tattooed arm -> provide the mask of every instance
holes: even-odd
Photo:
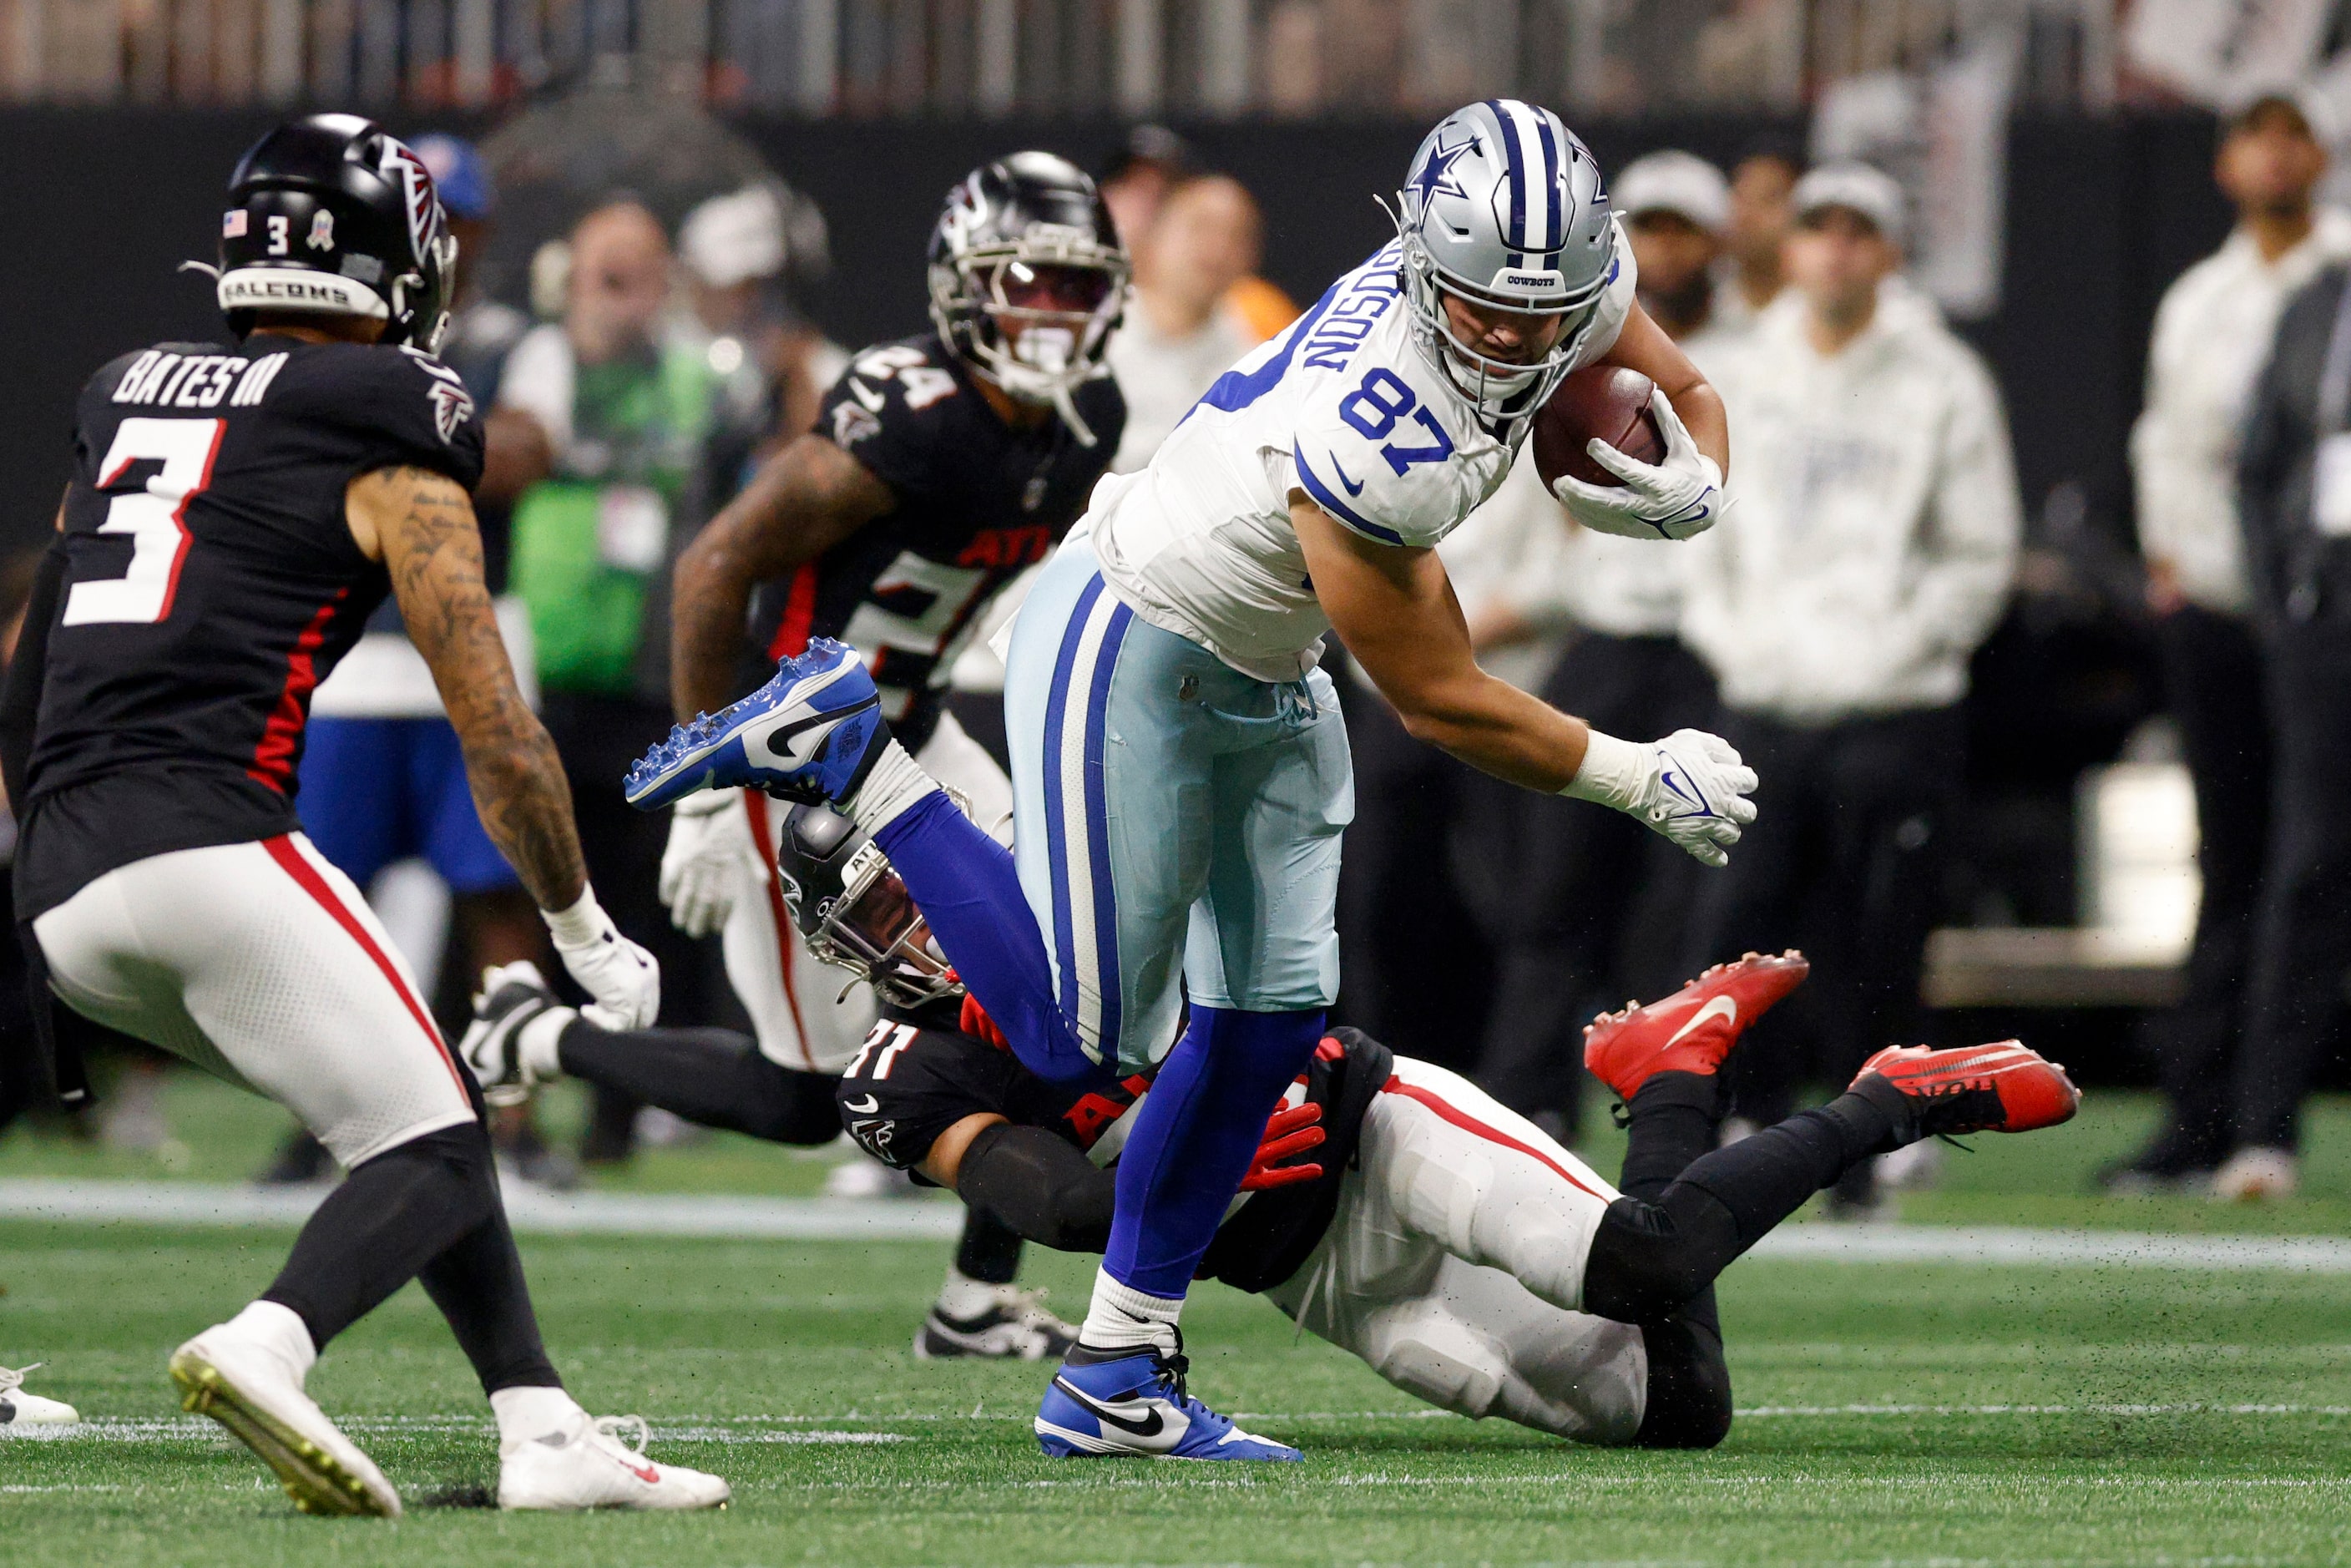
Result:
[[[784,577],[897,505],[892,488],[847,452],[821,436],[803,434],[761,468],[742,493],[698,534],[679,558],[673,584],[673,699],[680,720],[721,708],[729,701],[742,654],[748,602],[754,584]]]
[[[484,827],[543,910],[560,911],[577,904],[588,884],[568,786],[555,746],[517,690],[485,582],[481,540],[469,496],[454,480],[430,470],[403,466],[377,470],[353,481],[347,491],[346,520],[362,553],[385,564],[410,636],[430,668],[461,743],[469,782]]]

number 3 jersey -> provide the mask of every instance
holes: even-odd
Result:
[[[1097,441],[1089,448],[1056,416],[1022,431],[1008,426],[987,403],[963,362],[933,333],[874,347],[858,354],[825,399],[815,432],[854,456],[893,492],[897,504],[782,582],[765,584],[755,604],[753,624],[770,662],[751,685],[772,674],[772,660],[799,653],[812,635],[832,636],[859,649],[880,689],[883,713],[903,745],[919,751],[943,707],[951,666],[998,591],[1026,568],[1046,558],[1076,519],[1115,451],[1125,422],[1125,406],[1113,381],[1104,375],[1081,384],[1073,401]]]
[[[19,918],[37,916],[106,871],[169,851],[261,839],[294,830],[297,776],[312,690],[352,644],[390,586],[384,568],[362,556],[346,523],[345,489],[362,474],[399,465],[432,470],[470,489],[481,474],[485,438],[471,399],[455,373],[421,351],[254,334],[239,346],[167,343],[112,361],[89,382],[78,401],[75,473],[63,507],[64,577],[47,634],[37,723],[26,767],[16,891]]]
[[[1481,424],[1471,403],[1416,344],[1399,279],[1400,246],[1392,245],[1337,281],[1298,321],[1224,374],[1188,413],[1145,469],[1106,485],[1085,522],[1107,586],[1146,621],[1205,646],[1238,672],[1264,682],[1295,681],[1312,666],[1328,622],[1318,602],[1289,512],[1290,490],[1301,489],[1341,525],[1389,546],[1433,547],[1502,483],[1527,425],[1522,422],[1505,443]],[[1578,369],[1610,351],[1634,304],[1635,279],[1628,245],[1619,244],[1620,258],[1578,356]]]

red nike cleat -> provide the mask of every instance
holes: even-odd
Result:
[[[1792,949],[1775,957],[1749,952],[1736,962],[1714,966],[1673,995],[1656,1002],[1601,1016],[1584,1029],[1584,1064],[1627,1103],[1653,1073],[1670,1071],[1712,1075],[1746,1028],[1802,983],[1810,967],[1802,955]]]
[[[1875,1074],[1909,1100],[1917,1118],[1917,1136],[1949,1135],[1983,1131],[2018,1133],[2062,1124],[2074,1116],[2082,1095],[2060,1067],[2013,1040],[1970,1048],[1934,1051],[1925,1047],[1890,1047],[1869,1058],[1855,1082],[1855,1088]]]

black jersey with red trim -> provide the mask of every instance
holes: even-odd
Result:
[[[987,404],[967,367],[934,333],[871,347],[857,355],[824,399],[815,433],[849,452],[892,490],[897,504],[784,580],[763,585],[755,601],[751,623],[767,662],[752,685],[771,676],[774,660],[801,653],[811,636],[832,636],[860,650],[880,690],[883,715],[903,744],[918,751],[943,707],[951,665],[996,593],[1024,569],[1045,559],[1075,522],[1116,449],[1126,418],[1123,399],[1107,374],[1084,382],[1072,401],[1098,442],[1089,448],[1056,416],[1020,431],[1007,425]]]
[[[78,400],[75,472],[63,508],[65,573],[47,636],[37,723],[29,756],[16,883],[19,917],[39,915],[108,870],[167,851],[265,838],[298,828],[294,799],[311,692],[353,643],[390,586],[384,567],[363,557],[348,528],[344,495],[353,478],[394,465],[435,470],[470,489],[481,476],[485,437],[471,398],[456,375],[422,351],[255,334],[236,347],[170,342],[115,360],[92,377]]]
[[[1050,1128],[1102,1166],[1114,1166],[1126,1136],[1128,1113],[1149,1092],[1153,1072],[1137,1073],[1106,1088],[1078,1091],[1049,1083],[1023,1069],[1009,1052],[952,1028],[953,1014],[928,1009],[924,1014],[888,1014],[877,1024],[836,1085],[836,1102],[845,1131],[872,1156],[896,1168],[912,1169],[947,1129],[968,1115],[995,1113],[1017,1125]],[[1326,1142],[1306,1158],[1324,1166],[1321,1179],[1249,1194],[1222,1223],[1197,1271],[1246,1291],[1270,1290],[1293,1275],[1325,1233],[1335,1211],[1344,1171],[1353,1161],[1368,1104],[1394,1073],[1390,1050],[1359,1030],[1341,1027],[1322,1040],[1290,1102],[1321,1104]]]

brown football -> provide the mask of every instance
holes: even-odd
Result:
[[[1599,364],[1577,370],[1564,378],[1535,416],[1531,437],[1534,460],[1547,488],[1563,476],[1604,486],[1621,486],[1623,481],[1589,457],[1586,443],[1596,436],[1633,459],[1650,464],[1662,463],[1667,452],[1663,433],[1649,405],[1654,385],[1648,377],[1630,369]]]

